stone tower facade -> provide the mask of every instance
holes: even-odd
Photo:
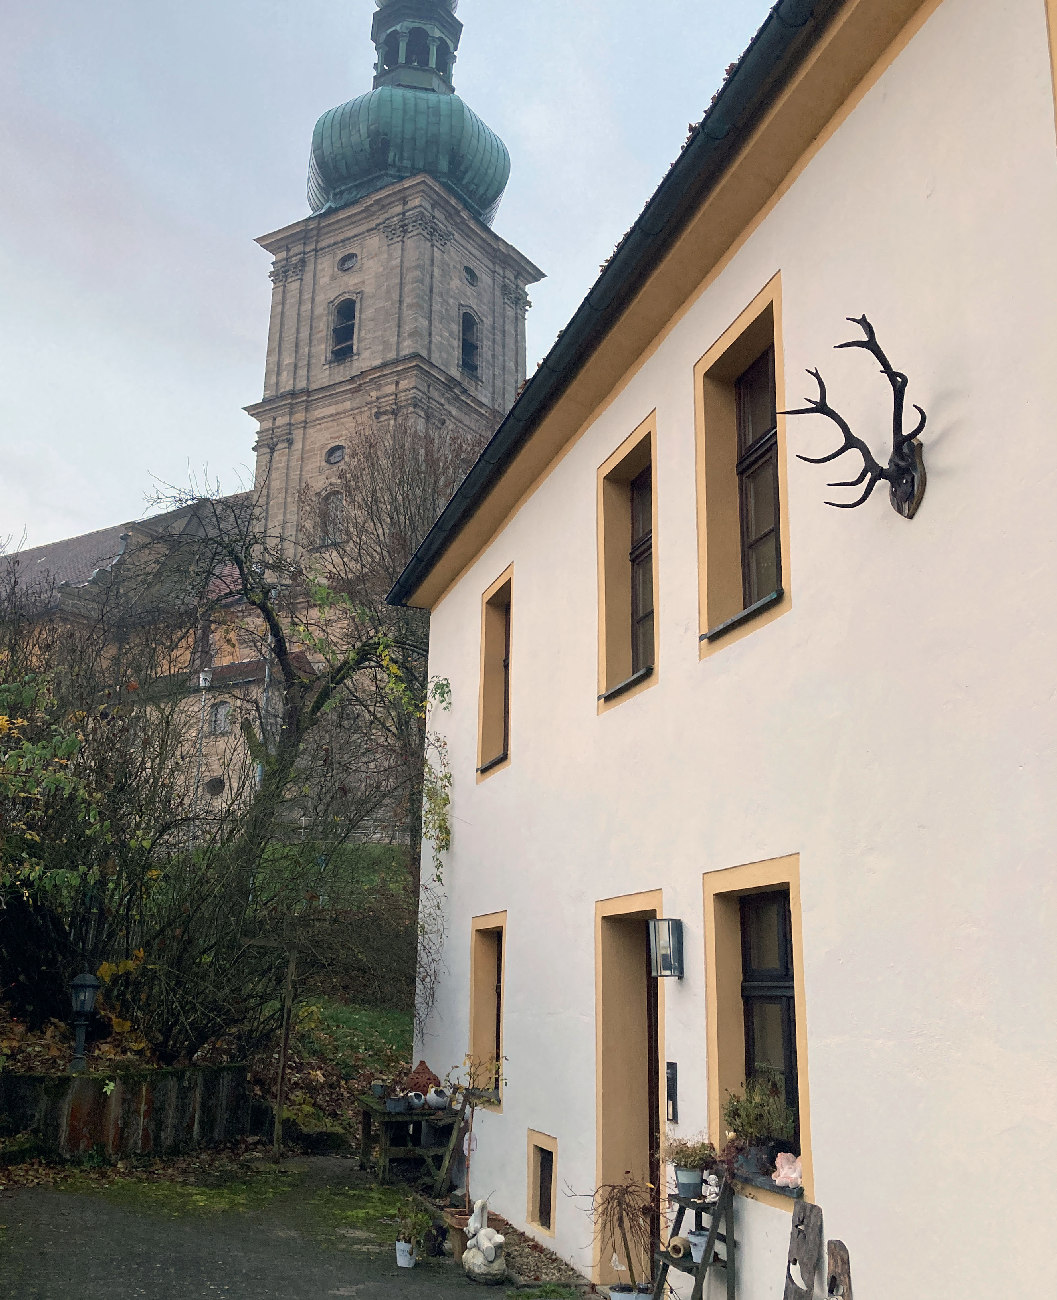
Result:
[[[525,378],[527,287],[543,277],[538,268],[489,228],[510,171],[504,144],[454,94],[451,77],[462,28],[454,16],[455,0],[388,0],[378,6],[372,36],[379,55],[374,90],[323,115],[314,134],[309,179],[312,215],[258,240],[273,256],[273,294],[263,400],[246,409],[259,423],[256,480],[268,532],[293,545],[312,543],[302,533],[298,505],[305,491],[322,491],[336,474],[358,423],[409,411],[456,428],[493,429],[513,403]]]

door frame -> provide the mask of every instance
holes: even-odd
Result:
[[[663,890],[658,889],[597,901],[595,905],[595,947],[596,1115],[596,1188],[606,1180],[606,1148],[604,1128],[607,1106],[603,1092],[607,1058],[605,1036],[606,1014],[603,962],[603,928],[607,920],[649,920],[663,915]],[[665,998],[664,980],[657,980],[657,1059],[653,1064],[657,1082],[657,1132],[663,1137],[665,1130],[664,1088],[661,1084],[665,1054],[664,1002]],[[606,1284],[613,1272],[607,1261],[603,1259],[602,1244],[596,1236],[593,1243],[592,1278],[597,1283]],[[659,1198],[663,1190],[659,1187],[655,1190]],[[647,980],[653,977],[644,971]]]

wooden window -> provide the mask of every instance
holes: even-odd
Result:
[[[477,320],[471,312],[466,311],[462,313],[461,330],[461,368],[476,379],[479,372],[479,329]]]
[[[647,681],[656,666],[656,554],[654,539],[656,505],[653,470],[653,432],[652,419],[633,434],[599,469],[599,600],[600,646],[599,701],[601,708]]]
[[[775,1087],[795,1114],[799,1108],[794,974],[789,890],[744,895],[740,900],[742,963],[742,994],[745,1040],[745,1077],[765,1080]]]
[[[557,1179],[557,1141],[548,1135],[529,1130],[529,1177],[527,1221],[553,1237],[555,1219]]]
[[[332,334],[332,343],[331,360],[338,361],[354,355],[355,344],[357,304],[355,299],[349,298],[341,301],[335,307]]]
[[[469,1055],[476,1063],[484,1065],[494,1073],[494,1085],[497,1101],[501,1086],[502,1064],[503,1018],[504,937],[506,913],[474,918],[472,925],[470,1033]]]
[[[780,282],[776,276],[697,363],[697,457],[701,652],[703,656],[773,620],[789,609],[786,510],[784,506],[784,424],[780,416],[782,376]]]
[[[211,725],[210,729],[213,735],[223,735],[230,734],[231,728],[231,706],[229,702],[219,702],[212,707],[210,718]]]
[[[653,665],[654,653],[654,612],[653,589],[652,524],[652,467],[648,466],[630,483],[631,547],[629,556],[631,571],[631,606],[632,674]]]
[[[773,344],[739,376],[735,383],[738,447],[737,473],[739,488],[743,601],[746,609],[781,590],[781,578],[777,436],[777,407],[775,385],[775,354]]]
[[[479,732],[478,772],[483,775],[497,768],[509,759],[510,750],[511,650],[512,620],[512,575],[508,572],[485,595],[483,605],[482,634],[482,657]]]

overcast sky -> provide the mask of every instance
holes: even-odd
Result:
[[[255,425],[241,409],[261,394],[268,313],[270,260],[253,238],[307,215],[305,175],[313,124],[323,111],[370,88],[374,52],[368,40],[374,0],[66,0],[0,1],[0,540],[33,545],[139,517],[159,482],[183,485],[205,471],[232,491],[250,474]],[[465,27],[456,74],[456,90],[508,143],[513,174],[494,228],[547,272],[529,316],[529,368],[545,353],[595,279],[600,265],[635,218],[769,7],[766,0],[462,0],[458,11]]]

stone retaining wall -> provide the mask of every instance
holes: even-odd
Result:
[[[46,1152],[76,1158],[97,1150],[112,1156],[147,1154],[166,1155],[219,1144],[248,1134],[250,1113],[246,1065],[116,1072],[110,1075],[35,1076],[0,1073],[0,1124],[9,1132],[33,1132]]]

